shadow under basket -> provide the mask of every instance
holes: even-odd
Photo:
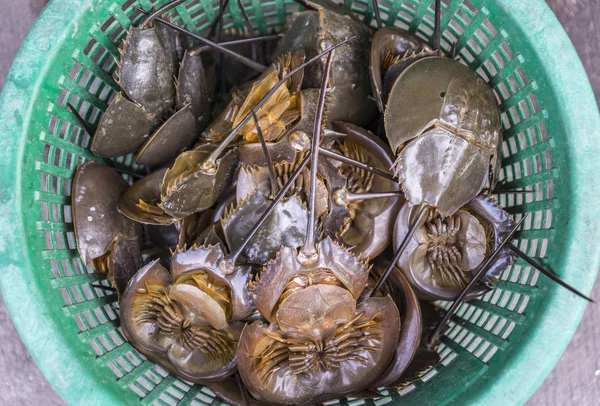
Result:
[[[140,355],[121,335],[115,295],[94,287],[98,277],[83,264],[76,249],[70,203],[71,181],[78,166],[89,159],[103,161],[89,153],[90,140],[66,106],[70,102],[92,126],[97,124],[111,96],[120,89],[113,77],[119,57],[118,47],[129,27],[142,19],[135,6],[148,10],[164,4],[166,0],[53,0],[45,10],[20,50],[0,100],[0,266],[1,290],[14,322],[33,357],[52,385],[69,404],[220,404],[209,389],[181,381]],[[503,166],[500,177],[506,189],[522,188],[535,191],[530,194],[501,194],[498,202],[518,220],[525,213],[530,213],[515,245],[554,270],[563,280],[589,294],[599,266],[598,238],[600,219],[593,207],[600,201],[600,122],[597,105],[582,66],[563,29],[543,0],[442,0],[442,47],[446,52],[455,41],[458,57],[490,84],[500,104],[504,129]],[[515,404],[524,402],[548,374],[570,341],[587,303],[553,284],[525,263],[519,261],[502,275],[495,288],[479,300],[463,304],[451,322],[451,330],[440,340],[441,363],[400,392],[384,389],[381,400],[346,399],[326,404],[360,405]],[[383,23],[402,28],[429,41],[433,33],[434,9],[430,0],[379,1]],[[256,31],[263,35],[283,28],[288,15],[300,9],[292,0],[243,0]],[[190,0],[170,13],[173,23],[202,34],[217,16],[218,4],[207,0]],[[374,27],[371,0],[346,1],[345,5]],[[227,28],[245,26],[237,2],[231,1],[224,19]],[[115,160],[116,167],[131,168],[132,155]]]

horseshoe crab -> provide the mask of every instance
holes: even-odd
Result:
[[[465,287],[469,280],[471,271],[481,264],[487,251],[487,246],[485,229],[476,217],[464,210],[460,210],[451,216],[443,219],[435,209],[431,209],[425,218],[425,222],[418,226],[413,238],[400,260],[399,265],[411,281],[421,298],[433,299],[440,297],[454,297]],[[405,206],[401,211],[395,232],[396,239],[401,240],[406,233],[407,225],[411,211],[409,206]],[[416,213],[413,209],[412,218]]]
[[[130,219],[143,224],[164,225],[169,225],[175,223],[177,219],[165,213],[160,206],[160,194],[162,181],[167,169],[165,168],[156,171],[135,182],[132,186],[128,188],[119,200],[119,212]]]
[[[368,71],[371,36],[369,28],[353,14],[345,9],[327,1],[318,1],[312,0],[304,3],[313,9],[296,13],[289,19],[287,29],[273,55],[278,56],[290,51],[305,50],[308,59],[312,57],[329,44],[333,44],[356,36],[356,40],[341,47],[333,64],[330,80],[332,106],[339,106],[344,108],[336,108],[329,114],[332,120],[346,121],[358,125],[367,124],[375,114],[376,107],[369,98],[371,89]],[[326,62],[322,58],[320,62],[307,68],[304,75],[303,88],[318,88],[322,80]]]
[[[415,62],[400,75],[393,86],[385,113],[386,136],[393,151],[400,151],[394,167],[403,189],[411,204],[428,204],[438,209],[443,217],[450,216],[480,193],[488,180],[490,164],[501,143],[501,125],[499,108],[493,93],[487,84],[473,72],[458,62],[444,57],[428,57]],[[423,153],[430,158],[424,164]]]
[[[419,224],[405,251],[400,258],[398,265],[420,298],[430,300],[453,300],[459,295],[478,270],[483,261],[498,245],[514,226],[513,220],[487,196],[481,195],[449,217],[444,218],[434,209],[429,209],[424,223]],[[479,284],[469,292],[468,301],[479,297],[490,290],[490,284],[499,277],[500,273],[512,264],[516,258],[507,246],[500,253]],[[398,247],[399,243],[407,233],[410,219],[416,217],[416,208],[406,205],[400,211],[394,231],[394,246]]]
[[[351,294],[354,301],[358,300],[367,282],[369,269],[366,263],[353,255],[345,248],[338,245],[329,238],[325,238],[316,246],[319,253],[319,260],[313,265],[307,266],[300,264],[297,260],[298,253],[293,248],[283,247],[276,258],[256,276],[255,280],[250,286],[256,307],[265,319],[273,324],[277,322],[276,316],[279,300],[288,288],[288,284],[295,276],[300,277],[305,274],[309,285],[310,285],[316,274],[322,271],[328,275],[332,274],[337,283]]]
[[[163,31],[155,29],[153,25],[155,19],[162,14],[184,2],[186,0],[176,0],[164,6],[143,20],[138,27],[132,26],[128,32],[126,38],[119,49],[121,56],[118,66],[118,82],[125,93],[134,101],[142,105],[149,115],[154,127],[158,125],[166,114],[174,107],[175,99],[174,67],[177,66],[177,61],[172,59],[174,55],[165,48],[165,38],[162,37]]]
[[[188,149],[193,144],[197,137],[196,130],[196,119],[191,111],[191,104],[188,104],[175,113],[164,122],[144,144],[135,156],[135,162],[139,165],[143,165],[151,167],[157,167],[170,161],[180,153]]]
[[[170,273],[155,261],[142,268],[130,282],[121,299],[121,316],[123,332],[129,341],[143,354],[183,379],[198,383],[202,383],[225,379],[236,370],[235,352],[243,323],[238,321],[250,316],[253,310],[247,291],[247,285],[249,268],[240,268],[232,275],[221,274],[219,263],[224,256],[219,246],[209,247],[194,247],[189,250],[178,250],[173,254]]]
[[[102,117],[92,140],[91,151],[99,157],[118,157],[136,151],[148,138],[153,128],[159,125],[163,118],[173,107],[175,92],[174,77],[178,63],[177,52],[173,47],[177,34],[167,27],[152,28],[153,20],[159,15],[181,4],[184,0],[177,0],[164,6],[143,21],[139,27],[131,27],[119,50],[121,57],[117,62],[118,70],[118,82],[122,90],[112,99]]]
[[[92,161],[88,161],[79,167],[75,175],[71,192],[72,200],[73,219],[77,248],[84,264],[89,265],[101,275],[106,277],[116,288],[120,295],[123,291],[127,283],[141,265],[140,241],[141,229],[140,225],[120,214],[117,209],[120,195],[127,189],[127,185],[123,178],[112,169]]]
[[[395,387],[413,362],[419,351],[424,322],[421,313],[421,306],[410,284],[397,268],[390,276],[376,297],[384,297],[388,295],[393,299],[400,313],[401,326],[397,347],[386,370],[369,386],[374,390],[381,387]],[[374,263],[370,272],[367,286],[362,294],[362,299],[369,297],[378,279],[382,276],[386,266],[384,258],[379,258]]]
[[[243,253],[245,259],[249,264],[264,265],[275,256],[281,245],[292,247],[300,247],[306,234],[306,226],[307,210],[300,197],[294,194],[278,204],[276,208],[250,242],[246,243],[246,247]],[[273,201],[267,196],[259,192],[248,196],[243,200],[238,200],[237,207],[233,207],[227,211],[221,220],[221,224],[227,244],[234,249],[238,248],[248,233],[254,225],[256,219],[264,213]]]
[[[274,324],[268,325],[260,321],[255,321],[243,330],[238,347],[238,371],[250,393],[260,401],[275,404],[308,405],[345,396],[367,387],[386,367],[396,347],[399,329],[399,319],[398,312],[391,298],[371,298],[357,306],[355,312],[348,315],[337,315],[334,308],[323,321],[339,316],[338,321],[317,338],[298,336]]]
[[[202,56],[199,50],[189,51],[186,50],[182,59],[176,88],[176,105],[178,110],[180,110],[189,104],[191,114],[196,118],[196,129],[198,133],[204,130],[210,120],[211,110],[211,102],[213,90],[211,85],[208,81]]]
[[[148,139],[153,124],[146,109],[141,105],[127,99],[122,92],[116,94],[101,118],[97,130],[93,133],[92,142],[90,149],[96,156],[103,157],[118,157],[135,151]]]

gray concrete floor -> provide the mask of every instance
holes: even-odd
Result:
[[[587,308],[583,319],[574,337],[561,359],[547,379],[528,402],[528,406],[577,405],[600,405],[600,351],[596,345],[600,343],[600,305],[592,305]],[[36,366],[19,338],[4,304],[0,296],[0,405],[63,405],[64,403],[51,387]],[[597,98],[600,98],[600,30],[595,22],[600,21],[600,0],[547,0],[565,27],[585,65]],[[24,37],[47,0],[0,0],[0,89],[5,80],[10,65]],[[596,283],[593,294],[596,299],[600,299],[600,283]]]

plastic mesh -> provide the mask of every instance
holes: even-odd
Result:
[[[48,98],[39,102],[38,108],[46,110],[47,120],[41,133],[31,134],[25,159],[32,162],[25,166],[35,183],[23,192],[34,202],[28,220],[35,225],[29,228],[28,238],[32,246],[39,246],[39,277],[51,279],[52,295],[62,296],[65,334],[75,334],[90,346],[90,368],[101,368],[105,371],[107,385],[118,385],[124,391],[133,391],[144,404],[218,404],[210,390],[174,378],[136,352],[123,338],[119,330],[116,296],[102,288],[94,273],[83,264],[76,250],[70,206],[71,180],[77,167],[86,160],[102,160],[89,153],[90,139],[66,107],[71,102],[94,130],[112,94],[119,90],[114,78],[119,44],[131,24],[139,21],[141,16],[134,6],[148,10],[167,1],[120,1],[102,1],[80,26],[73,41],[66,43],[63,51],[72,58],[59,58],[44,80]],[[553,107],[542,71],[533,69],[537,61],[525,44],[519,41],[517,29],[506,15],[489,13],[483,0],[461,1],[444,0],[442,6],[442,48],[447,51],[455,41],[458,57],[491,85],[501,105],[504,130],[502,182],[504,188],[523,188],[536,191],[526,195],[502,194],[499,203],[518,220],[526,212],[530,213],[517,245],[531,257],[545,258],[550,250],[560,252],[560,242],[555,240],[559,204],[555,188],[567,188],[566,181],[559,185],[555,181],[566,168],[560,146],[548,129],[559,127],[549,121],[548,109]],[[504,272],[495,289],[480,300],[464,304],[452,319],[452,329],[442,339],[441,351],[442,361],[431,371],[398,393],[386,389],[387,397],[377,400],[346,399],[339,404],[382,404],[402,398],[403,404],[449,401],[448,393],[430,388],[448,386],[467,390],[493,362],[502,362],[501,353],[510,350],[509,338],[518,337],[526,320],[523,312],[541,306],[540,292],[545,282],[538,281],[538,272],[518,261],[511,269]],[[379,1],[383,23],[405,29],[427,40],[433,33],[433,6],[428,0]],[[251,21],[261,35],[282,28],[286,16],[300,8],[290,0],[264,1],[243,1]],[[203,34],[217,15],[218,4],[205,0],[191,0],[171,13],[172,22]],[[230,12],[224,15],[225,28],[243,28],[244,24],[236,1],[230,1]],[[349,1],[344,3],[373,26],[371,1]],[[115,167],[130,168],[134,157],[128,156],[113,161]],[[548,256],[547,263],[560,270],[559,256]]]

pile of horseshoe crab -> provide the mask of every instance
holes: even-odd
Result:
[[[81,164],[73,180],[72,204],[77,246],[83,262],[108,280],[100,286],[118,293],[122,334],[141,354],[183,380],[208,386],[228,404],[316,404],[348,396],[378,398],[382,387],[400,389],[438,363],[437,346],[453,312],[463,301],[480,298],[518,257],[581,296],[510,243],[523,221],[515,222],[497,203],[501,162],[502,128],[499,105],[490,86],[453,54],[441,51],[438,12],[432,44],[393,26],[371,28],[349,10],[324,0],[303,0],[302,10],[291,15],[283,33],[258,37],[250,24],[243,30],[222,30],[222,9],[208,35],[195,35],[169,21],[169,11],[185,2],[178,0],[148,14],[126,34],[116,75],[121,91],[114,96],[94,129],[70,106],[92,139],[91,150],[98,158]],[[135,172],[121,172],[111,159],[135,153]],[[436,305],[441,301],[454,302],[446,311]]]

